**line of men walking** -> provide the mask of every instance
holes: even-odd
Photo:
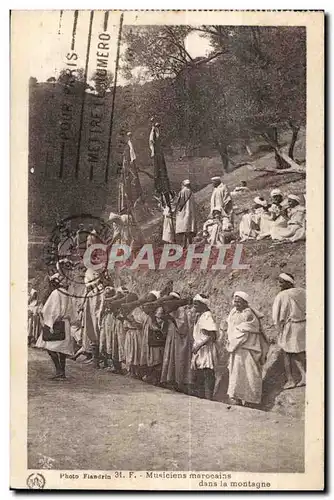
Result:
[[[126,374],[144,381],[207,399],[213,399],[218,390],[216,371],[224,343],[229,359],[228,367],[229,377],[227,393],[232,404],[260,405],[262,397],[263,375],[270,340],[263,330],[262,323],[263,315],[253,307],[250,297],[245,291],[236,291],[233,296],[232,308],[224,324],[219,328],[211,311],[209,297],[199,292],[193,298],[183,297],[173,290],[173,283],[169,281],[162,291],[152,290],[141,297],[123,287],[114,288],[113,284],[101,281],[101,277],[88,270],[87,275],[85,300],[80,306],[71,293],[70,282],[58,273],[51,278],[53,289],[42,308],[41,321],[41,333],[35,341],[35,346],[46,350],[50,356],[56,371],[53,380],[65,381],[67,358],[77,359],[84,354],[86,362],[115,373]],[[278,279],[281,290],[276,297],[273,306],[273,321],[278,330],[277,342],[283,353],[286,380],[285,389],[306,385],[305,355],[306,305],[305,289],[296,287],[292,274],[281,273]],[[298,380],[293,379],[294,366],[299,374]]]

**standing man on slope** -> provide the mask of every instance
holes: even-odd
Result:
[[[182,182],[180,191],[177,198],[176,203],[175,211],[176,215],[176,234],[179,234],[183,236],[183,247],[185,248],[192,243],[193,237],[196,233],[196,205],[193,192],[191,191],[190,181],[187,179]]]
[[[229,191],[226,185],[224,184],[219,176],[210,178],[214,188],[211,196],[210,207],[210,214],[212,215],[214,211],[218,211],[221,213],[223,220],[223,229],[226,230],[230,229],[233,224],[233,204],[231,196]]]
[[[279,285],[281,289],[274,301],[272,313],[274,322],[278,327],[278,345],[283,350],[285,371],[287,379],[284,389],[289,389],[306,385],[305,355],[306,347],[306,293],[304,289],[295,287],[295,281],[293,276],[288,273],[283,273],[279,275]],[[292,364],[294,363],[301,377],[298,383],[294,381],[292,373]]]

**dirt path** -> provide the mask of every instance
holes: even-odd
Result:
[[[216,402],[206,401],[147,385],[140,381],[94,369],[91,365],[68,362],[68,381],[58,382],[47,379],[52,375],[51,362],[45,352],[34,349],[29,349],[29,376],[28,380],[29,400],[28,467],[33,468],[116,470],[204,470],[267,472],[302,472],[304,465],[304,427],[301,420],[245,408],[232,407]]]

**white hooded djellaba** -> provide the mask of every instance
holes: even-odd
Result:
[[[227,332],[228,338],[228,342],[227,349],[230,354],[229,363],[229,380],[228,393],[229,397],[255,404],[260,404],[262,396],[262,366],[267,348],[267,344],[261,332],[261,327],[259,318],[251,308],[247,307],[243,310],[239,311],[234,307],[231,311],[227,319],[228,328]]]
[[[42,311],[43,319],[44,324],[49,327],[52,332],[54,323],[59,320],[65,321],[65,340],[49,341],[43,341],[43,334],[40,335],[36,343],[36,347],[56,352],[65,354],[70,356],[74,355],[74,342],[71,333],[71,322],[76,322],[76,311],[74,310],[72,297],[66,291],[61,288],[52,291],[45,304]]]
[[[192,233],[195,234],[197,230],[196,217],[196,205],[193,192],[189,187],[188,181],[183,181],[183,186],[178,196],[176,203],[176,234]]]

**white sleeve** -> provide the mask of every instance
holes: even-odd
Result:
[[[272,312],[272,316],[274,324],[277,325],[280,323],[281,311],[280,313],[281,305],[281,294],[279,293],[275,298],[273,305]]]
[[[59,318],[60,312],[60,299],[58,290],[54,290],[50,295],[47,300],[44,306],[42,311],[44,323],[46,325],[50,328],[52,328],[55,321]]]

